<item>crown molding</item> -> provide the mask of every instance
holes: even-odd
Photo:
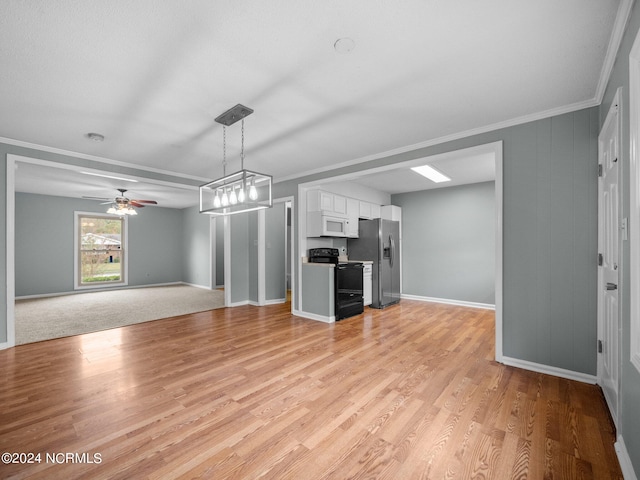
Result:
[[[631,12],[634,0],[621,0],[616,16],[612,33],[609,42],[596,90],[595,98],[598,105],[602,102],[617,56],[622,40]]]
[[[285,177],[274,179],[274,183],[278,183],[327,172],[355,165],[414,151],[481,134],[536,121],[600,105],[600,103],[594,98],[584,101],[535,113],[496,123],[448,135],[379,153],[308,171],[301,174],[296,174]]]
[[[132,163],[120,161],[104,157],[96,156],[37,144],[5,137],[0,137],[0,143],[31,149],[87,160],[103,163],[109,165],[128,168],[137,170],[180,178],[205,182],[211,179],[167,170],[144,166]]]

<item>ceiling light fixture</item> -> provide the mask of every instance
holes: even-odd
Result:
[[[107,211],[108,214],[113,214],[121,216],[130,215],[138,215],[135,209],[128,205],[116,203],[113,203]]]
[[[96,133],[87,133],[87,138],[95,142],[103,142],[105,139],[104,135]]]
[[[343,38],[339,38],[334,44],[334,48],[337,53],[344,54],[350,53],[355,47],[355,41],[347,36]]]
[[[254,110],[239,104],[217,117],[215,121],[223,125],[223,177],[212,181],[199,187],[200,201],[200,213],[223,216],[268,208],[272,207],[272,176],[244,169],[244,118],[251,114]],[[241,120],[241,170],[226,176],[226,127],[231,125]]]
[[[412,167],[411,169],[416,172],[434,182],[434,183],[438,183],[451,181],[451,178],[448,177],[434,168],[428,165],[422,165],[424,166]]]

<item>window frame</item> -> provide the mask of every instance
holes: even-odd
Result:
[[[74,211],[74,230],[73,234],[74,240],[74,290],[91,290],[128,286],[128,216],[121,217],[104,213],[92,212]],[[117,219],[122,221],[121,242],[121,246],[120,250],[121,254],[121,277],[120,281],[97,282],[89,284],[82,284],[81,263],[80,257],[81,253],[81,218],[88,218]]]

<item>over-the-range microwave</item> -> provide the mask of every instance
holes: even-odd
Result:
[[[307,212],[307,237],[314,237],[327,236],[332,237],[346,237],[347,225],[347,219],[335,216],[327,215],[320,211],[315,212]]]

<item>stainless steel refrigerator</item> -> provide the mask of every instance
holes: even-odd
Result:
[[[399,222],[381,219],[359,220],[359,238],[350,238],[347,242],[348,255],[350,260],[364,261],[368,260],[373,261],[372,276],[372,308],[382,308],[400,302],[400,263]]]

